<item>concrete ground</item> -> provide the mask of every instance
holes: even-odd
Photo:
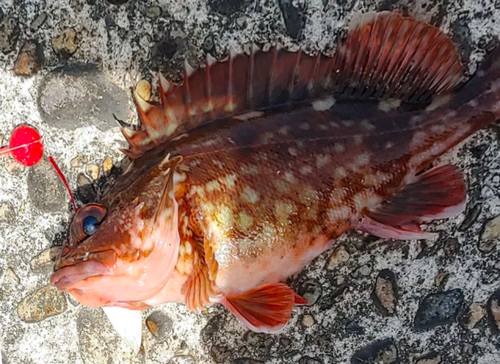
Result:
[[[0,158],[0,343],[2,363],[345,363],[500,364],[500,250],[500,128],[496,125],[482,131],[443,157],[440,163],[454,163],[464,171],[469,188],[466,212],[457,218],[430,226],[442,233],[435,242],[383,241],[353,233],[343,238],[341,248],[323,255],[290,282],[312,305],[296,308],[291,324],[282,334],[271,336],[247,332],[222,308],[214,307],[202,314],[190,313],[183,305],[164,305],[143,313],[143,342],[138,355],[117,335],[101,309],[86,308],[47,284],[54,254],[64,238],[72,214],[67,195],[50,165],[45,161],[33,168],[22,168],[9,157]],[[112,165],[123,158],[117,150],[124,143],[112,115],[128,120],[135,120],[129,90],[141,77],[156,82],[158,68],[168,77],[176,77],[185,59],[194,67],[209,53],[221,58],[230,44],[237,47],[250,42],[279,42],[287,46],[298,45],[309,50],[331,50],[336,36],[355,12],[379,9],[401,9],[422,19],[429,19],[453,35],[471,72],[500,34],[500,2],[496,0],[421,1],[245,0],[113,0],[0,0],[0,145],[6,145],[13,127],[24,122],[37,127],[44,137],[47,154],[55,157],[81,202],[89,202],[95,194],[96,180],[107,180],[113,173]]]

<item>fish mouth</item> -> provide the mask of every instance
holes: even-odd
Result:
[[[92,259],[92,253],[88,260],[72,262],[69,264],[59,264],[56,271],[53,273],[50,279],[50,283],[60,290],[63,291],[68,291],[73,288],[74,285],[87,279],[98,276],[112,275],[112,269],[98,260]],[[113,251],[109,251],[108,254],[115,255]],[[102,253],[98,254],[102,256]]]

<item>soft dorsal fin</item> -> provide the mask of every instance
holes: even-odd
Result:
[[[451,91],[462,79],[462,66],[459,54],[451,39],[434,26],[392,12],[365,13],[353,20],[345,38],[341,40],[333,58],[321,54],[310,56],[301,51],[295,52],[274,48],[266,52],[253,47],[250,55],[230,53],[226,60],[218,62],[208,57],[206,67],[194,70],[187,65],[183,85],[173,85],[160,76],[160,89],[161,105],[151,105],[134,92],[134,96],[142,126],[140,130],[123,129],[123,133],[131,148],[123,152],[134,158],[162,142],[175,138],[200,125],[218,119],[233,116],[243,118],[260,114],[255,112],[287,104],[309,101],[333,95],[339,95],[359,99],[371,99],[394,98],[412,102],[428,99],[432,95]]]

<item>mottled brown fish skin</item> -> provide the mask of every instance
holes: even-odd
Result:
[[[182,168],[185,175],[183,199],[190,209],[190,218],[202,233],[209,256],[213,254],[219,270],[226,269],[231,270],[234,262],[265,269],[272,260],[278,268],[281,261],[311,251],[315,253],[328,248],[329,244],[311,249],[318,236],[331,240],[355,226],[363,211],[376,206],[394,194],[438,156],[470,134],[496,117],[493,112],[475,111],[475,104],[489,97],[492,101],[499,97],[492,84],[491,90],[478,96],[482,100],[466,103],[453,110],[446,107],[432,111],[408,112],[394,111],[386,112],[369,108],[371,115],[356,112],[353,119],[345,119],[346,109],[362,109],[367,107],[363,103],[339,104],[326,111],[318,111],[309,106],[268,114],[248,120],[230,119],[201,127],[178,141],[166,146],[171,153],[183,156]],[[236,283],[218,282],[217,287],[223,291],[225,286],[233,288]],[[285,267],[281,267],[285,275],[290,273]],[[161,147],[155,152],[162,155]]]

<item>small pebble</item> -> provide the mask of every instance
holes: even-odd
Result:
[[[173,322],[171,318],[162,312],[156,311],[147,317],[146,321],[146,325],[151,333],[156,337],[161,338],[166,337],[171,331],[173,326]]]
[[[95,181],[96,180],[99,178],[99,174],[100,170],[99,166],[98,166],[94,164],[90,164],[86,166],[86,172],[91,178],[91,179]]]
[[[481,304],[477,302],[473,302],[468,308],[460,320],[461,324],[469,330],[472,330],[483,317],[485,316],[486,312],[485,308]]]
[[[107,0],[108,3],[115,5],[122,5],[128,2],[128,0]]]
[[[11,267],[8,267],[6,270],[4,280],[4,284],[8,284],[12,286],[16,286],[20,284],[20,279],[15,272]]]
[[[16,214],[14,208],[11,203],[7,202],[3,201],[5,202],[0,202],[0,223],[2,223],[13,224],[15,220]]]
[[[297,291],[298,294],[307,300],[307,305],[310,306],[315,304],[321,296],[322,292],[322,289],[320,285],[316,281],[312,280],[307,280],[300,285]]]
[[[222,363],[226,362],[228,358],[232,357],[232,351],[227,348],[226,346],[216,345],[212,345],[210,352],[211,355],[214,360],[218,363]]]
[[[303,316],[302,323],[304,327],[311,327],[315,322],[313,316],[307,314]]]
[[[375,304],[379,309],[383,315],[390,316],[395,314],[398,300],[398,295],[396,281],[394,273],[392,271],[385,269],[380,272],[376,280],[375,286],[372,294],[372,298]]]
[[[366,277],[370,275],[372,271],[372,266],[369,264],[365,264],[360,267],[354,272],[354,276],[358,277],[362,276]]]
[[[39,322],[49,317],[61,314],[66,311],[67,307],[66,299],[64,293],[60,291],[55,287],[51,285],[47,285],[32,293],[22,300],[17,309],[18,316],[21,320],[28,323]]]
[[[11,175],[17,175],[21,173],[26,169],[19,163],[9,154],[10,155],[4,156],[5,162],[5,168],[7,172]]]
[[[20,32],[19,21],[12,17],[8,16],[3,18],[0,24],[0,51],[4,53],[8,53],[14,49],[18,39]]]
[[[113,166],[113,162],[111,158],[108,156],[106,156],[102,164],[102,168],[104,173],[107,174],[111,172]]]
[[[136,93],[137,93],[139,97],[146,101],[149,101],[151,96],[151,87],[150,83],[147,80],[143,79],[137,84],[136,89]]]
[[[92,184],[92,180],[87,176],[83,173],[79,173],[77,177],[77,185],[80,186],[85,186],[90,185]]]
[[[487,311],[491,329],[493,333],[498,334],[500,333],[500,289],[492,295],[488,301],[487,306]]]
[[[335,269],[343,263],[349,260],[350,256],[350,255],[347,251],[343,245],[338,248],[335,251],[332,255],[329,260],[328,266],[327,268],[331,270],[331,269]]]
[[[444,253],[448,256],[452,256],[458,254],[460,250],[460,244],[457,238],[450,238],[445,241],[443,248]]]
[[[75,53],[77,49],[76,38],[76,32],[74,28],[70,28],[65,30],[58,36],[53,39],[52,43],[54,51],[58,54],[65,56],[70,56]]]
[[[449,277],[449,273],[442,271],[441,271],[435,276],[434,281],[435,286],[441,288],[442,290],[448,281]]]
[[[350,363],[353,364],[395,364],[399,362],[398,349],[392,339],[384,339],[371,344],[363,348],[355,353],[352,357]]]
[[[437,355],[438,356],[434,356],[431,358],[424,358],[420,359],[415,363],[418,364],[440,364],[441,362],[441,356]]]
[[[210,52],[213,50],[214,46],[214,42],[213,35],[209,34],[204,40],[202,47],[205,52]]]
[[[480,235],[480,239],[478,243],[478,249],[483,253],[488,253],[492,252],[500,241],[500,215],[487,221],[483,226],[482,231]]]
[[[41,46],[37,42],[32,40],[28,40],[23,44],[15,62],[13,70],[15,74],[19,75],[28,76],[36,74],[39,70],[43,61],[43,51]]]
[[[39,14],[31,24],[30,26],[30,30],[33,32],[34,32],[40,28],[45,22],[47,18],[47,13],[43,12]]]
[[[452,290],[430,294],[424,298],[419,307],[414,320],[414,325],[417,330],[429,330],[435,327],[451,323],[455,320],[460,310],[464,300],[463,292],[459,289]]]
[[[162,11],[161,7],[157,6],[151,6],[153,7],[149,7],[146,11],[146,16],[151,19],[155,19],[161,16],[162,12]]]
[[[481,204],[477,204],[474,206],[468,211],[464,220],[458,229],[460,231],[465,231],[469,229],[474,223],[477,219],[480,214],[482,209],[482,205]]]
[[[57,246],[46,249],[40,253],[31,260],[30,265],[32,271],[37,274],[49,274],[52,272],[54,263],[56,258],[59,254],[61,250],[61,247]]]
[[[87,163],[87,157],[84,155],[77,155],[77,156],[73,158],[70,162],[70,165],[73,167],[77,167],[81,166],[86,163]]]

